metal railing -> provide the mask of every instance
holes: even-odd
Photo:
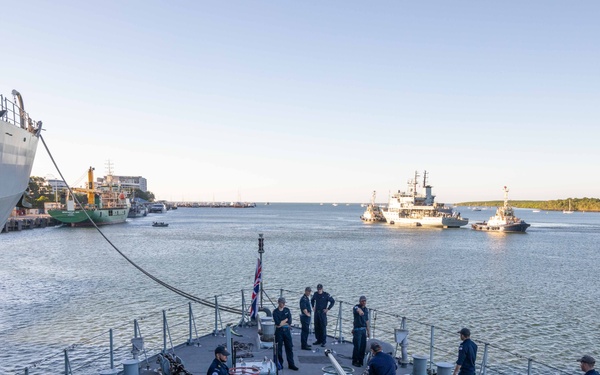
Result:
[[[133,320],[133,332],[130,323],[123,324],[65,348],[61,352],[32,363],[24,369],[12,373],[16,375],[31,374],[62,373],[66,375],[95,374],[101,369],[115,368],[115,364],[139,355],[132,339],[143,338],[143,357],[140,362],[143,368],[148,358],[159,353],[175,353],[177,345],[186,343],[190,345],[199,344],[200,337],[209,334],[223,336],[227,326],[244,324],[250,322],[245,293],[251,294],[251,290],[214,296],[214,308],[191,302],[179,305]],[[399,328],[409,331],[408,339],[401,344],[410,347],[410,354],[428,353],[428,364],[431,374],[436,362],[452,362],[456,359],[459,340],[456,330],[449,330],[378,309],[371,309],[371,337],[383,342],[396,343],[396,351],[400,343],[396,342],[395,331]],[[569,374],[573,373],[540,362],[530,357],[472,338],[480,347],[477,366],[479,375],[496,374]],[[334,344],[345,341],[345,337],[352,337],[352,303],[336,300],[338,314],[329,321],[336,322],[333,331]],[[301,296],[302,292],[277,289],[273,293],[293,301]],[[270,298],[266,289],[266,308],[275,309],[277,298]],[[301,313],[296,303],[290,303],[288,307],[296,318]],[[213,316],[213,319],[199,320],[195,318],[193,308],[200,312],[196,316]],[[295,327],[299,326],[299,321],[293,321]]]

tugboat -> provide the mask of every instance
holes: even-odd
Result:
[[[371,202],[367,207],[364,213],[360,217],[362,221],[369,222],[385,222],[386,220],[382,212],[380,207],[375,204],[376,191],[373,191]]]
[[[434,203],[435,195],[432,194],[432,186],[427,183],[427,173],[425,170],[422,187],[425,191],[425,194],[417,192],[418,183],[417,182],[419,176],[416,171],[413,179],[408,181],[407,191],[403,192],[399,191],[391,196],[389,201],[388,208],[381,211],[389,225],[400,225],[421,227],[458,228],[468,224],[468,218],[462,218],[459,212],[454,212],[452,208],[442,203]]]
[[[513,208],[508,204],[508,195],[509,189],[504,185],[504,204],[502,207],[498,207],[495,216],[491,217],[487,222],[479,222],[471,225],[472,229],[486,231],[513,232],[525,232],[530,225],[523,220],[515,216]]]

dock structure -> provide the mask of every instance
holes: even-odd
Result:
[[[36,215],[27,215],[12,217],[10,217],[2,228],[1,227],[0,233],[18,231],[39,228],[44,228],[61,224],[49,215],[43,214],[38,214]]]

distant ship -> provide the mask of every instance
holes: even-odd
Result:
[[[122,223],[126,221],[130,207],[130,203],[125,194],[119,187],[112,184],[112,177],[109,172],[106,184],[101,186],[95,186],[94,179],[94,168],[90,167],[88,170],[88,182],[86,188],[74,188],[73,191],[87,194],[88,203],[84,205],[83,209],[80,207],[76,207],[74,199],[68,195],[65,205],[58,209],[49,210],[48,214],[59,221],[72,226],[88,226],[93,225],[89,218],[97,225],[102,225]]]
[[[504,204],[502,207],[498,207],[495,216],[491,217],[487,222],[482,222],[471,224],[472,228],[476,230],[489,231],[512,232],[525,232],[530,225],[523,220],[515,216],[513,208],[508,204],[508,195],[509,189],[504,185]]]
[[[30,118],[24,107],[22,97],[18,91],[13,90],[12,94],[15,98],[14,102],[9,101],[6,97],[0,94],[0,215],[0,229],[4,226],[11,213],[23,196],[27,188],[40,134],[42,127],[42,121],[36,122]]]
[[[441,203],[434,203],[435,196],[432,193],[432,187],[427,182],[427,173],[425,170],[423,178],[422,188],[425,194],[417,192],[418,183],[417,182],[419,176],[417,172],[412,180],[408,181],[407,191],[403,192],[399,191],[391,196],[389,202],[387,209],[382,209],[382,213],[389,224],[394,224],[410,226],[421,226],[447,228],[457,228],[468,224],[468,218],[462,218],[459,212],[454,212],[452,208]]]
[[[375,204],[376,192],[377,191],[373,191],[372,196],[371,203],[367,207],[364,213],[360,217],[362,221],[369,222],[385,222],[386,220],[379,206]],[[365,205],[360,205],[363,206]]]

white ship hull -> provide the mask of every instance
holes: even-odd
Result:
[[[383,214],[387,222],[392,225],[411,226],[438,227],[436,228],[457,228],[468,224],[468,219],[441,214],[443,216],[433,216],[411,217],[400,217],[399,212],[395,211],[383,211]]]
[[[28,131],[3,120],[0,120],[0,228],[3,227],[27,187],[37,148],[39,137]]]

